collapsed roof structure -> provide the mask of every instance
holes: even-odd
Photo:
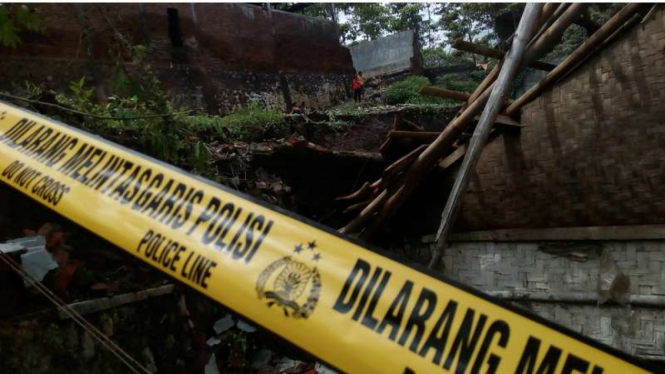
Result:
[[[510,52],[458,41],[453,47],[501,60],[473,94],[432,87],[423,88],[423,93],[460,101],[464,105],[448,124],[439,128],[416,121],[405,109],[390,113],[392,126],[379,150],[388,164],[379,177],[362,183],[360,188],[339,199],[343,211],[352,218],[340,231],[377,243],[404,257],[423,263],[451,278],[518,305],[555,322],[628,353],[661,363],[665,358],[665,259],[662,248],[665,239],[663,167],[659,161],[665,158],[660,91],[665,93],[662,49],[665,42],[665,13],[662,8],[630,3],[599,28],[574,53],[557,65],[538,60],[582,14],[585,4],[546,4],[527,36],[517,32]],[[353,174],[362,175],[366,163],[376,170],[378,155],[327,152],[300,138],[279,143],[290,152],[276,163],[272,148],[255,158],[266,168],[293,176],[292,183],[313,183],[302,176],[304,171],[317,176],[328,174],[325,183],[332,183],[348,167],[293,170],[307,160],[341,157],[362,166],[353,168]],[[547,72],[545,78],[513,102],[497,89],[509,83],[517,67],[527,66]],[[225,158],[242,154],[242,148],[261,148],[242,145],[219,147]],[[422,190],[439,177],[445,179],[445,189]],[[373,132],[374,139],[382,132],[375,127],[355,130]],[[293,157],[300,145],[308,151]],[[312,199],[322,193],[310,187]],[[445,207],[432,201],[449,199]],[[342,66],[340,75],[347,74],[348,66]],[[432,222],[432,208],[438,211]],[[347,141],[340,135],[335,142]]]

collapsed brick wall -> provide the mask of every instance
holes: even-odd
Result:
[[[0,63],[0,89],[7,90],[24,85],[25,81],[48,82],[51,87],[63,88],[70,81],[85,75],[97,89],[98,98],[103,99],[109,94],[109,78],[113,65],[108,52],[114,29],[128,36],[133,43],[147,46],[149,61],[175,102],[206,109],[211,114],[225,113],[254,101],[275,109],[284,110],[291,104],[305,102],[308,107],[326,106],[346,99],[353,70],[350,52],[340,45],[336,25],[330,21],[277,11],[269,11],[253,5],[204,3],[200,4],[43,4],[38,7],[45,30],[39,34],[24,34],[24,42],[18,49],[0,48],[4,58]],[[168,14],[177,11],[180,36],[173,39]]]
[[[523,108],[521,123],[525,126],[519,135],[505,135],[488,144],[483,152],[464,199],[457,228],[461,231],[496,229],[651,224],[665,224],[665,107],[662,96],[665,91],[665,13],[661,10],[654,13],[654,18],[642,25],[638,25],[581,66],[564,80]]]

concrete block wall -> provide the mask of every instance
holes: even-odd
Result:
[[[551,245],[540,243],[455,242],[446,252],[444,258],[445,266],[444,275],[490,294],[516,294],[521,296],[507,298],[517,305],[545,318],[599,341],[631,354],[653,360],[665,361],[665,303],[659,306],[630,302],[623,306],[615,304],[597,305],[599,281],[604,270],[601,266],[601,256],[609,256],[617,269],[629,278],[628,294],[635,300],[644,297],[665,301],[665,240],[648,241],[614,241],[557,245],[556,250],[559,254],[546,253],[542,249],[552,251]],[[557,296],[566,299],[566,295],[577,295],[577,301],[556,300]],[[428,252],[425,245],[422,254]],[[544,298],[555,298],[549,302]]]
[[[420,71],[421,67],[420,51],[415,33],[410,30],[405,31],[370,41],[366,41],[350,48],[354,66],[357,71],[362,71],[364,76],[369,77],[392,74],[406,71],[410,71],[416,73]]]
[[[110,92],[108,79],[113,68],[113,56],[108,53],[114,29],[122,32],[135,44],[146,45],[149,62],[169,93],[180,103],[204,109],[212,114],[224,114],[254,101],[271,108],[285,110],[293,103],[305,101],[309,107],[328,106],[347,99],[353,72],[353,66],[349,50],[340,45],[336,25],[330,21],[296,14],[266,10],[253,5],[204,3],[196,4],[41,4],[37,6],[45,28],[41,34],[23,33],[24,42],[18,49],[0,48],[3,58],[0,62],[0,89],[11,90],[24,85],[24,81],[46,82],[48,86],[65,90],[69,81],[85,76],[97,90],[98,97],[103,100]],[[173,45],[169,35],[168,9],[177,10],[183,46]]]
[[[501,229],[652,224],[665,224],[665,106],[663,102],[665,90],[665,13],[662,9],[654,12],[652,19],[631,29],[535,100],[523,108],[521,122],[524,127],[519,135],[504,135],[489,143],[484,150],[463,201],[457,231]]]

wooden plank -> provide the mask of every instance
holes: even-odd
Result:
[[[501,61],[487,76],[474,92],[463,108],[445,128],[440,135],[420,156],[405,173],[403,183],[389,194],[382,194],[376,197],[371,206],[372,210],[358,216],[345,227],[341,232],[357,232],[362,231],[364,225],[368,225],[362,233],[362,238],[368,241],[380,226],[392,216],[413,192],[417,186],[423,179],[426,172],[442,158],[456,150],[454,144],[458,137],[482,110],[488,99],[491,91],[489,88],[494,86],[494,79],[498,74],[503,63]],[[549,38],[555,39],[560,35],[556,33],[544,33],[541,38],[547,42]]]
[[[467,146],[468,145],[464,144],[459,147],[452,153],[445,158],[438,164],[441,169],[446,169],[452,165],[464,156],[467,150]]]
[[[402,122],[407,125],[413,129],[417,131],[424,131],[424,127],[417,124],[403,117]]]
[[[488,139],[493,125],[502,105],[502,100],[524,58],[527,46],[534,32],[534,25],[537,21],[543,5],[535,3],[528,3],[522,16],[510,50],[506,57],[503,65],[490,94],[489,98],[474,132],[459,172],[457,175],[442,214],[442,219],[437,234],[437,242],[429,268],[433,267],[438,261],[446,245],[446,237],[455,220],[460,202],[468,184],[469,179],[476,165],[482,150]]]
[[[370,184],[366,181],[361,187],[361,188],[351,194],[339,197],[336,198],[336,201],[346,201],[355,200],[366,196],[370,194],[371,189],[370,188]]]
[[[513,127],[517,127],[519,128],[523,127],[519,122],[510,117],[505,115],[499,114],[496,118],[494,123],[496,124]],[[474,119],[477,121],[480,117],[476,116]]]
[[[367,199],[369,200],[362,201],[362,202],[351,205],[344,210],[343,213],[344,214],[362,209],[364,208],[371,203],[372,199]]]
[[[520,128],[524,126],[519,122],[508,116],[506,115],[500,114],[496,117],[495,122],[495,124],[498,124],[506,126],[518,127]]]
[[[384,171],[384,178],[393,173],[397,173],[403,170],[409,166],[419,155],[428,145],[423,144],[402,157],[387,167]]]
[[[447,169],[454,164],[459,160],[466,154],[467,148],[467,144],[463,144],[458,147],[455,151],[439,162],[438,167],[443,170]],[[488,143],[498,136],[499,132],[494,128],[491,133],[489,138]]]
[[[484,46],[479,44],[467,42],[462,40],[457,40],[451,44],[451,47],[463,51],[481,55],[490,58],[497,59],[501,59],[505,57],[506,52],[496,49]],[[540,70],[549,71],[553,70],[556,66],[545,62],[539,61],[534,61],[529,64],[529,66]]]
[[[465,102],[469,99],[471,95],[465,92],[455,91],[437,87],[429,86],[424,86],[419,92],[422,94],[430,96],[446,98],[448,99]]]
[[[579,227],[548,228],[536,229],[509,229],[465,232],[461,233],[454,233],[449,236],[449,241],[588,241],[592,240],[596,241],[601,240],[646,240],[665,239],[665,225],[637,225],[633,226],[601,226]],[[431,242],[436,239],[434,235],[430,235],[422,239]]]

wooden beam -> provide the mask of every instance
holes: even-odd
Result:
[[[371,203],[372,199],[368,199],[359,203],[354,204],[347,207],[343,212],[343,214],[359,210],[365,207],[370,203]]]
[[[393,130],[388,133],[388,137],[395,139],[408,139],[421,142],[426,142],[430,143],[437,139],[441,132],[417,131],[405,131]],[[494,124],[499,125],[518,128],[524,127],[519,122],[508,116],[499,113],[494,120]],[[477,121],[481,118],[477,116],[473,119]]]
[[[357,217],[340,231],[350,233],[362,231],[364,225],[369,223],[367,227],[362,234],[362,239],[369,240],[375,231],[388,220],[413,192],[419,183],[423,180],[425,173],[441,159],[455,150],[454,144],[458,137],[468,126],[476,115],[480,113],[487,102],[491,91],[489,88],[494,86],[493,80],[498,74],[502,63],[498,63],[495,67],[474,92],[464,107],[445,128],[440,135],[419,157],[404,174],[403,183],[395,188],[391,188],[390,194],[385,190]],[[542,37],[547,42],[549,38],[558,38],[558,33],[543,33]],[[556,27],[565,27],[561,23]]]
[[[467,144],[462,144],[453,152],[441,161],[438,163],[438,167],[443,170],[447,169],[453,165],[463,157],[466,153],[468,146]],[[492,129],[494,130],[490,133],[490,137],[488,143],[492,141],[500,133],[496,129]]]
[[[385,202],[389,196],[386,190],[384,190],[350,222],[345,226],[339,229],[338,231],[343,234],[351,234],[355,232],[365,224],[371,217]]]
[[[540,14],[543,4],[528,3],[523,13],[510,50],[506,57],[500,72],[497,78],[469,145],[459,172],[457,175],[442,214],[442,219],[437,234],[437,242],[432,259],[429,265],[430,269],[437,263],[446,245],[446,237],[455,220],[462,197],[466,189],[471,174],[475,168],[483,147],[486,143],[495,120],[501,108],[503,98],[524,58],[527,46],[534,32],[534,27]]]
[[[409,127],[417,131],[424,131],[424,127],[417,124],[405,118],[402,118],[402,122],[408,126]]]
[[[413,150],[388,166],[384,171],[384,178],[388,179],[386,178],[391,174],[398,173],[402,171],[408,167],[419,155],[428,145],[424,144]]]
[[[613,17],[601,27],[552,71],[546,75],[542,81],[532,87],[506,109],[506,114],[510,116],[514,116],[522,106],[534,99],[536,97],[551,84],[556,81],[574,67],[605,40],[609,37],[636,13],[644,4],[633,3],[627,5],[623,8]]]
[[[347,201],[356,200],[360,198],[362,198],[369,195],[371,191],[369,182],[365,182],[358,190],[348,195],[343,196],[339,197],[336,198],[336,201]]]
[[[506,53],[500,50],[487,47],[479,44],[467,42],[462,40],[456,40],[451,46],[456,49],[472,53],[481,55],[489,58],[498,59],[503,59]],[[538,61],[534,61],[529,64],[529,66],[540,70],[549,71],[553,70],[557,66],[544,62]]]
[[[537,229],[509,229],[466,232],[451,234],[449,240],[452,241],[576,241],[599,240],[646,240],[665,239],[665,225],[637,225],[635,226],[602,226],[580,227],[547,228]],[[434,235],[428,236],[430,242],[434,240]]]
[[[465,92],[455,91],[437,87],[427,86],[422,88],[419,92],[426,95],[430,96],[441,97],[453,100],[464,102],[468,101],[471,96],[471,94]],[[506,107],[510,105],[513,102],[504,98],[504,103],[502,104]]]
[[[453,100],[465,102],[469,99],[471,95],[469,93],[450,90],[442,88],[430,86],[425,87],[421,88],[420,93],[425,95],[445,98]]]
[[[519,122],[508,116],[507,115],[499,114],[496,118],[494,122],[495,124],[507,126],[511,127],[515,127],[519,128],[523,127]],[[475,117],[474,120],[479,120],[479,117]]]
[[[440,168],[445,170],[451,166],[463,157],[466,153],[468,147],[467,144],[464,144],[459,147],[452,153],[445,158],[438,164]]]

